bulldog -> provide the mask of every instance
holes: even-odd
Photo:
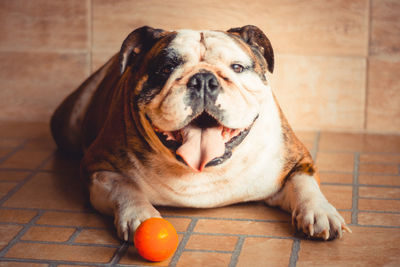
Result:
[[[164,206],[209,208],[250,201],[262,201],[271,206],[277,206],[291,213],[294,227],[309,237],[327,240],[341,237],[344,231],[350,232],[343,219],[321,192],[319,174],[307,149],[296,137],[284,116],[270,87],[268,72],[272,73],[274,68],[274,54],[270,41],[259,28],[250,25],[225,31],[200,31],[190,30],[166,31],[149,27],[140,27],[129,34],[123,43],[120,51],[91,76],[58,107],[51,119],[51,128],[54,139],[60,149],[72,153],[82,153],[81,174],[87,184],[91,203],[95,209],[105,214],[113,215],[119,237],[126,240],[145,219],[162,216],[154,206]]]

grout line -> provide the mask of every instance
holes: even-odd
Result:
[[[120,260],[124,254],[125,254],[129,247],[129,242],[124,242],[116,251],[109,264],[109,266],[115,266]]]
[[[70,245],[84,247],[99,247],[114,248],[118,248],[121,246],[119,245],[104,244],[92,243],[81,243],[65,242],[47,241],[29,240],[19,240],[20,243],[34,244],[38,244],[57,245]]]
[[[183,238],[179,244],[178,247],[171,260],[169,266],[176,266],[179,260],[179,259],[184,251],[187,243],[194,230],[195,227],[198,221],[198,218],[191,218],[192,220],[189,225]]]
[[[8,242],[7,246],[4,247],[0,252],[0,258],[2,259],[12,246],[13,246],[18,242],[19,242],[21,237],[29,230],[31,226],[33,226],[36,222],[41,216],[43,212],[38,212],[38,214],[31,219],[29,223],[26,224],[10,242]]]
[[[292,248],[292,249],[289,262],[289,267],[295,267],[297,263],[298,259],[298,255],[300,250],[301,241],[300,239],[296,239],[293,241]]]
[[[83,228],[81,227],[76,227],[76,229],[74,233],[70,236],[69,240],[66,240],[68,241],[64,243],[68,244],[73,244],[77,236],[82,232]]]
[[[93,44],[93,4],[92,0],[87,0],[87,5],[88,11],[87,9],[88,15],[87,21],[88,25],[87,33],[88,43],[88,65],[89,73],[90,75],[93,71],[92,60],[93,62],[93,54],[92,50]]]
[[[354,153],[354,158],[353,177],[353,182],[352,201],[352,206],[351,223],[357,225],[358,223],[358,209],[359,189],[358,177],[359,173],[359,162],[360,154],[361,153],[358,152]]]
[[[395,200],[399,201],[400,199],[400,198],[391,198],[375,197],[364,197],[360,196],[359,199],[363,199],[376,200]]]
[[[22,180],[14,187],[2,198],[0,200],[0,207],[15,193],[22,187],[34,176],[38,173],[40,168],[44,166],[50,159],[54,157],[54,152],[53,152],[46,158],[35,168],[32,170],[31,171],[31,172],[26,178]]]
[[[232,254],[232,251],[217,250],[213,250],[199,249],[184,249],[184,252],[194,252],[211,253],[217,253],[228,254]]]
[[[371,213],[386,214],[384,213],[389,214],[400,214],[400,211],[386,211],[370,210],[359,210],[359,212],[367,213]]]
[[[391,229],[400,229],[400,226],[393,226],[377,225],[363,225],[359,224],[359,225],[356,226],[358,227],[362,227],[366,228],[367,227],[376,228]]]
[[[369,65],[370,65],[369,61],[371,46],[372,36],[371,38],[372,24],[372,10],[371,5],[372,5],[371,1],[373,0],[368,0],[367,3],[368,7],[367,12],[368,12],[367,17],[367,48],[365,60],[365,89],[364,94],[365,92],[364,107],[364,120],[363,127],[366,132],[368,128],[368,112],[369,96],[368,98],[369,92]]]
[[[19,145],[15,147],[8,153],[4,156],[0,158],[0,164],[1,164],[10,158],[17,152],[23,148],[29,141],[30,140],[26,139],[24,141],[19,144]],[[28,170],[31,171],[33,170]]]
[[[74,265],[81,266],[110,266],[108,265],[103,263],[85,262],[69,261],[61,260],[57,260],[37,259],[33,259],[13,258],[1,258],[2,263],[3,262],[22,263],[43,264],[47,264],[50,266],[69,265],[76,266]]]
[[[241,253],[242,249],[245,239],[245,237],[243,236],[239,236],[239,237],[234,250],[232,254],[230,264],[229,262],[229,267],[235,267],[237,264],[239,257],[239,256]]]

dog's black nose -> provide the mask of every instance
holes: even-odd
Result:
[[[193,91],[200,96],[206,94],[204,95],[214,96],[218,94],[220,87],[220,85],[218,81],[216,76],[213,73],[209,72],[199,72],[191,77],[188,82],[187,85],[188,89]]]

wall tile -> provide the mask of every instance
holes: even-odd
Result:
[[[367,129],[370,130],[380,132],[389,132],[400,133],[400,81],[398,78],[400,71],[400,62],[391,62],[386,60],[382,60],[374,58],[369,58],[368,76],[368,84]],[[400,52],[400,37],[397,46]]]
[[[359,130],[363,129],[364,125],[365,81],[365,75],[366,63],[364,59],[360,58],[324,57],[312,57],[293,55],[277,55],[276,70],[272,76],[272,86],[283,111],[294,128],[299,129],[305,128],[324,129]]]
[[[203,1],[179,1],[167,2],[159,0],[145,1],[120,1],[116,4],[105,0],[94,0],[93,5],[93,43],[95,49],[113,48],[118,49],[126,35],[134,29],[144,25],[167,29],[191,28],[196,29],[215,29],[224,30],[249,24],[254,24],[265,30],[277,51],[292,53],[356,55],[366,55],[367,47],[367,33],[366,20],[368,12],[366,0],[349,1],[341,0],[322,2],[317,0],[304,2],[287,0],[283,1],[268,0],[264,1],[242,1],[236,0],[219,2],[209,0]]]
[[[78,53],[70,54],[66,53],[30,52],[0,52],[0,79],[1,83],[0,98],[0,120],[48,121],[56,106],[71,92],[80,84],[88,73],[87,57],[85,53]]]
[[[400,45],[399,47],[400,39],[400,2],[396,0],[372,0],[371,11],[371,36],[370,53],[371,55],[390,56],[400,56]]]
[[[54,0],[50,1],[44,0],[37,0],[33,1],[27,0],[4,0],[0,2],[0,49],[57,49],[75,49],[86,50],[88,47],[88,36],[87,1],[75,0],[64,1],[62,0]]]

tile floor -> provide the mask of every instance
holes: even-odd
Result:
[[[322,175],[322,189],[330,200],[339,210],[353,230],[353,234],[346,234],[342,240],[327,242],[308,241],[295,234],[290,224],[290,216],[280,210],[269,208],[260,203],[241,204],[223,208],[202,210],[190,209],[162,208],[162,214],[176,227],[180,237],[180,244],[174,256],[163,262],[152,264],[141,259],[130,244],[122,243],[116,238],[111,218],[100,215],[90,208],[77,174],[78,162],[57,153],[46,124],[26,123],[0,123],[0,266],[122,266],[126,265],[187,266],[372,266],[400,266],[400,135],[372,135],[325,132],[320,133],[304,132],[297,133],[316,159]]]

